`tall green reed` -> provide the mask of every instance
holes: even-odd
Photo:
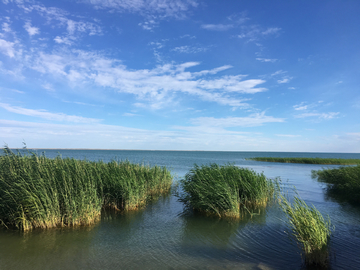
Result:
[[[328,265],[329,251],[329,239],[331,234],[331,230],[335,230],[331,225],[329,216],[326,221],[319,211],[313,206],[308,206],[298,195],[294,197],[293,205],[282,195],[280,195],[281,199],[281,203],[280,204],[283,210],[286,214],[288,218],[288,223],[291,234],[296,240],[302,251],[305,264],[311,266],[324,267]]]
[[[155,167],[133,164],[127,161],[105,163],[101,161],[95,162],[58,157],[51,159],[41,155],[34,154],[24,155],[12,153],[9,149],[5,149],[4,155],[0,156],[0,224],[7,226],[12,226],[25,231],[35,228],[49,228],[59,226],[89,225],[93,223],[99,218],[102,208],[110,207],[120,210],[133,210],[145,205],[148,200],[169,191],[172,183],[172,176],[166,168]]]
[[[215,164],[205,165],[199,166],[195,164],[194,166],[181,182],[184,193],[180,196],[180,200],[193,209],[200,212],[221,217],[231,217],[240,218],[246,211],[250,212],[260,207],[265,207],[267,203],[276,193],[278,189],[277,181],[268,179],[262,174],[258,174],[252,170],[244,168],[240,168],[230,164],[222,166]]]
[[[355,166],[349,166],[331,169],[326,169],[315,171],[314,169],[312,172],[312,178],[314,178],[321,182],[328,184],[327,187],[327,193],[332,197],[355,204],[360,205],[360,165]]]

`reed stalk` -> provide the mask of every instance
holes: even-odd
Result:
[[[329,241],[331,233],[331,229],[335,229],[331,225],[329,216],[326,221],[319,211],[313,206],[308,206],[299,196],[295,196],[292,204],[282,195],[280,195],[281,199],[281,203],[280,204],[283,210],[286,214],[288,218],[288,223],[291,234],[296,240],[302,251],[305,264],[309,266],[324,267],[328,266],[329,250]]]

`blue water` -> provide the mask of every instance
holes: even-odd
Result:
[[[169,195],[137,212],[104,214],[101,221],[94,226],[36,231],[25,234],[14,231],[0,231],[0,269],[303,269],[302,263],[298,248],[285,232],[287,230],[284,213],[275,205],[269,206],[267,210],[251,218],[240,221],[225,220],[194,215],[184,210],[183,206],[174,195]],[[258,172],[263,172],[269,178],[281,177],[284,188],[291,196],[295,187],[302,198],[309,204],[314,204],[323,215],[329,215],[335,227],[331,240],[332,255],[330,263],[331,269],[360,269],[360,209],[344,203],[340,203],[326,197],[323,185],[310,178],[312,170],[338,166],[270,163],[252,161],[245,158],[262,156],[287,157],[360,158],[360,154],[318,153],[231,152],[171,151],[68,150],[49,150],[44,151],[47,157],[63,156],[96,161],[127,160],[137,163],[165,166],[170,168],[177,182],[195,165],[215,163],[221,164],[232,163],[238,166],[251,168]],[[40,155],[44,150],[36,150]]]

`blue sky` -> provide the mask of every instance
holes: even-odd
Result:
[[[59,0],[55,1],[1,0],[0,5],[0,142],[11,147],[21,147],[24,141],[29,148],[77,148],[177,150],[270,151],[331,152],[360,152],[360,1],[350,0],[306,1],[267,0],[249,1],[231,0],[227,1],[183,0]]]

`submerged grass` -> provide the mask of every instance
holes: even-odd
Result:
[[[284,212],[287,214],[289,226],[292,233],[303,251],[305,264],[311,266],[326,267],[328,263],[329,253],[328,248],[329,240],[331,233],[331,229],[335,229],[331,225],[330,218],[325,220],[319,211],[313,206],[309,206],[301,199],[297,196],[294,197],[294,201],[292,205],[285,197],[281,195],[281,206]]]
[[[278,189],[278,185],[276,180],[269,180],[263,174],[259,174],[247,168],[240,168],[230,164],[222,166],[215,164],[205,165],[199,166],[195,164],[194,166],[181,182],[184,193],[180,198],[181,201],[196,211],[211,215],[216,215],[220,217],[231,217],[240,218],[245,211],[249,212],[266,206],[267,202],[275,195]]]
[[[21,230],[26,231],[35,228],[50,228],[60,226],[88,225],[94,223],[100,216],[102,208],[112,208],[120,210],[133,210],[145,205],[148,199],[169,191],[172,183],[172,176],[166,168],[145,166],[131,163],[127,161],[106,163],[57,157],[53,159],[48,158],[44,155],[33,154],[27,155],[15,154],[5,147],[5,154],[0,157],[0,224],[9,227],[15,227]]]
[[[360,205],[360,165],[355,166],[343,167],[331,169],[326,169],[315,171],[314,169],[312,172],[312,178],[316,178],[319,182],[323,182],[328,184],[327,189],[329,195],[337,199]]]
[[[337,165],[353,165],[360,164],[360,159],[353,159],[321,158],[317,158],[295,157],[289,157],[285,158],[275,157],[255,157],[253,158],[248,158],[248,160],[262,161],[267,162],[291,163],[310,164],[316,164]]]

